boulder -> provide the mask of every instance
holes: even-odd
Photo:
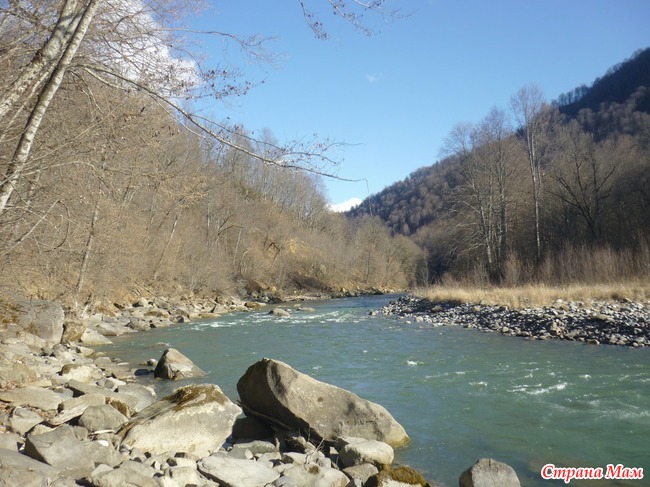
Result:
[[[43,417],[38,413],[27,408],[20,407],[16,407],[12,413],[9,422],[9,426],[12,431],[20,435],[24,435],[35,426],[43,422]]]
[[[91,329],[85,329],[79,340],[82,343],[89,346],[98,346],[107,345],[113,342],[99,333],[95,330]]]
[[[51,484],[48,482],[56,477],[56,470],[50,466],[18,452],[7,450],[3,450],[0,456],[0,485],[6,486],[37,487],[44,487]]]
[[[291,315],[287,310],[280,308],[273,308],[268,314],[278,317],[290,317]]]
[[[134,332],[134,330],[126,327],[117,323],[100,322],[96,327],[96,331],[102,335],[106,337],[113,337],[120,336],[125,334]]]
[[[513,468],[506,464],[492,459],[481,459],[459,476],[459,487],[520,487],[520,482]]]
[[[80,321],[69,320],[64,323],[64,330],[62,338],[62,343],[72,343],[80,341],[81,338],[87,327]]]
[[[27,332],[43,339],[52,344],[59,344],[63,335],[64,327],[64,312],[61,304],[43,300],[25,298],[9,292],[0,292],[0,324],[15,323],[20,328]]]
[[[366,483],[370,477],[378,473],[378,469],[374,465],[366,463],[345,468],[342,470],[351,480],[350,487],[363,487]]]
[[[36,381],[38,375],[34,369],[23,364],[17,362],[12,364],[8,364],[5,366],[0,366],[0,388],[5,389],[11,384],[27,384]]]
[[[323,440],[332,442],[344,436],[350,436],[381,441],[393,447],[405,446],[410,440],[403,427],[381,406],[361,398],[353,393],[332,385],[321,382],[297,371],[283,362],[265,358],[252,365],[238,381],[237,388],[245,414],[261,417],[282,428],[299,432],[305,436],[317,441]]]
[[[200,475],[196,469],[189,466],[177,466],[175,467],[170,467],[167,473],[170,478],[179,486],[197,486],[204,485],[205,479]]]
[[[349,467],[366,463],[369,463],[381,468],[392,464],[394,457],[394,452],[392,447],[385,443],[375,440],[367,440],[362,438],[348,437],[343,437],[338,440],[336,446],[339,453],[339,457],[344,467]]]
[[[344,487],[348,487],[350,480],[343,472],[336,469],[321,467],[313,463],[304,465],[295,464],[283,471],[283,477],[291,478],[295,480],[296,485],[301,486]]]
[[[422,475],[413,468],[406,466],[398,466],[396,467],[388,467],[382,470],[377,474],[370,477],[364,485],[364,487],[408,487],[412,486],[423,487],[429,487],[430,485]]]
[[[76,437],[73,427],[64,425],[52,431],[37,435],[33,434],[27,437],[25,445],[25,454],[31,457],[54,467],[68,476],[75,478],[80,478],[89,475],[95,467],[94,463],[87,453],[83,443]]]
[[[268,467],[259,463],[248,460],[231,458],[224,455],[215,455],[204,458],[198,462],[198,470],[209,479],[213,480],[226,487],[263,487],[273,482],[280,477],[280,474]]]
[[[118,433],[124,445],[154,454],[182,452],[192,453],[200,457],[209,455],[221,447],[230,434],[236,417],[241,413],[241,409],[227,398],[218,386],[210,384],[191,385],[180,388],[170,395],[154,403],[135,415],[131,419]]]
[[[0,401],[8,402],[16,406],[31,406],[46,411],[56,411],[61,403],[69,397],[51,390],[37,387],[28,386],[28,387],[0,392]]]
[[[4,432],[0,432],[0,450],[9,450],[17,452],[19,448],[23,442],[21,435],[14,433]],[[1,473],[0,478],[2,478]]]
[[[156,393],[151,387],[140,384],[129,384],[119,385],[116,392],[133,396],[138,400],[135,406],[135,411],[138,412],[152,404],[156,401]]]
[[[105,397],[105,403],[109,404],[126,416],[129,417],[135,413],[138,402],[138,398],[130,394],[115,392],[111,390],[91,384],[88,384],[74,380],[71,380],[66,386],[77,394],[87,395],[88,394],[99,394]]]
[[[161,485],[153,478],[153,474],[150,475],[141,471],[141,469],[134,468],[129,462],[125,462],[125,464],[116,469],[106,468],[106,465],[101,465],[93,471],[89,478],[93,486],[98,487],[123,487],[127,486],[150,487],[158,487]]]
[[[69,399],[59,405],[59,414],[47,421],[50,426],[57,426],[68,422],[73,419],[82,415],[89,406],[98,406],[106,404],[106,398],[104,395],[97,393],[92,393]]]
[[[203,376],[206,373],[198,367],[187,357],[174,348],[168,348],[163,353],[154,371],[154,376],[157,378],[176,380]]]
[[[103,373],[95,366],[79,364],[67,364],[62,367],[60,374],[61,380],[66,383],[73,380],[86,383],[90,383],[101,378]]]
[[[111,430],[116,431],[129,419],[112,406],[107,404],[96,406],[91,406],[87,407],[79,419],[79,425],[85,427],[91,432],[103,430]]]
[[[151,329],[150,323],[147,321],[143,319],[139,318],[132,318],[127,324],[126,326],[131,329],[137,331],[146,331],[150,329]]]

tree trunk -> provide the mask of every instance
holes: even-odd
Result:
[[[98,195],[93,213],[90,226],[90,229],[83,256],[75,291],[76,300],[78,298],[84,283],[89,260],[93,245],[95,236],[95,229],[99,214],[100,199]]]
[[[99,5],[99,0],[89,0],[88,4],[82,9],[80,18],[72,35],[66,45],[59,48],[63,50],[48,79],[38,95],[38,99],[30,115],[11,160],[8,165],[4,176],[0,184],[0,216],[6,211],[10,197],[18,184],[21,176],[28,163],[35,138],[47,110],[60,86],[67,69],[74,57]],[[10,93],[7,100],[3,100],[3,109],[12,107],[14,96]],[[35,58],[37,65],[40,65],[41,59]],[[69,0],[63,10],[71,3]],[[31,66],[27,71],[33,71]],[[0,120],[2,117],[2,112],[0,112]]]
[[[30,63],[6,91],[0,100],[0,120],[4,120],[7,114],[22,110],[14,106],[23,98],[22,106],[33,97],[48,77],[53,73],[66,50],[78,27],[83,15],[88,7],[79,8],[79,0],[67,0],[63,6],[58,20],[51,35],[42,47],[37,52]]]

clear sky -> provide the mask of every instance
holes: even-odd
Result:
[[[334,156],[342,161],[336,171],[342,178],[367,180],[362,182],[324,181],[332,204],[355,198],[364,198],[409,175],[414,170],[437,161],[443,140],[457,122],[478,122],[495,106],[507,109],[511,95],[528,83],[538,83],[549,101],[583,83],[589,84],[613,65],[631,56],[635,50],[650,46],[650,0],[391,0],[389,7],[402,9],[403,18],[388,21],[372,14],[365,20],[375,33],[369,37],[324,9],[322,19],[331,39],[318,41],[305,23],[298,0],[212,0],[217,15],[205,14],[195,22],[198,27],[236,34],[262,34],[276,38],[266,47],[278,56],[274,64],[244,64],[244,77],[253,82],[264,82],[246,94],[214,109],[218,119],[227,117],[255,132],[268,127],[280,141],[318,134],[349,145]],[[226,59],[220,46],[207,46],[212,60]],[[305,0],[310,6],[326,5],[326,0]],[[229,61],[241,62],[230,53]]]

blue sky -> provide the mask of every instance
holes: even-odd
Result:
[[[303,19],[298,0],[212,0],[215,13],[205,14],[195,21],[197,27],[237,34],[260,34],[275,37],[266,47],[278,57],[272,64],[243,63],[235,51],[225,54],[221,46],[206,45],[211,60],[241,64],[245,78],[253,82],[264,82],[245,95],[213,108],[215,118],[227,118],[256,132],[268,127],[280,141],[305,137],[315,133],[349,145],[333,156],[342,161],[336,172],[345,179],[365,179],[361,182],[325,181],[328,197],[335,204],[355,197],[364,198],[409,175],[414,170],[437,161],[443,140],[457,122],[478,122],[494,106],[507,108],[511,95],[529,83],[538,83],[549,101],[583,83],[589,84],[613,65],[631,56],[636,49],[650,47],[650,0],[392,0],[388,6],[401,9],[404,17],[388,21],[377,16],[368,16],[366,24],[375,31],[370,38],[324,9],[322,19],[331,39],[316,40]],[[306,0],[313,7],[326,4],[326,0]]]

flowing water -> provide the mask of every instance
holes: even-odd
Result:
[[[106,352],[135,364],[162,355],[161,341],[179,350],[210,374],[197,382],[216,382],[233,401],[237,401],[236,382],[250,365],[264,356],[280,360],[315,378],[344,388],[385,407],[402,424],[413,440],[410,445],[396,452],[396,462],[413,466],[429,478],[450,487],[458,484],[458,475],[480,458],[491,457],[509,464],[516,470],[523,486],[564,485],[562,481],[542,480],[539,469],[549,463],[565,467],[605,467],[610,463],[645,469],[644,481],[571,481],[577,486],[650,485],[650,350],[588,345],[561,341],[531,341],[455,327],[423,327],[419,323],[405,324],[403,320],[367,314],[389,302],[390,296],[375,296],[306,303],[317,312],[294,312],[290,319],[268,316],[268,309],[247,313],[235,313],[218,318],[121,337]],[[160,395],[185,383],[154,381]]]

